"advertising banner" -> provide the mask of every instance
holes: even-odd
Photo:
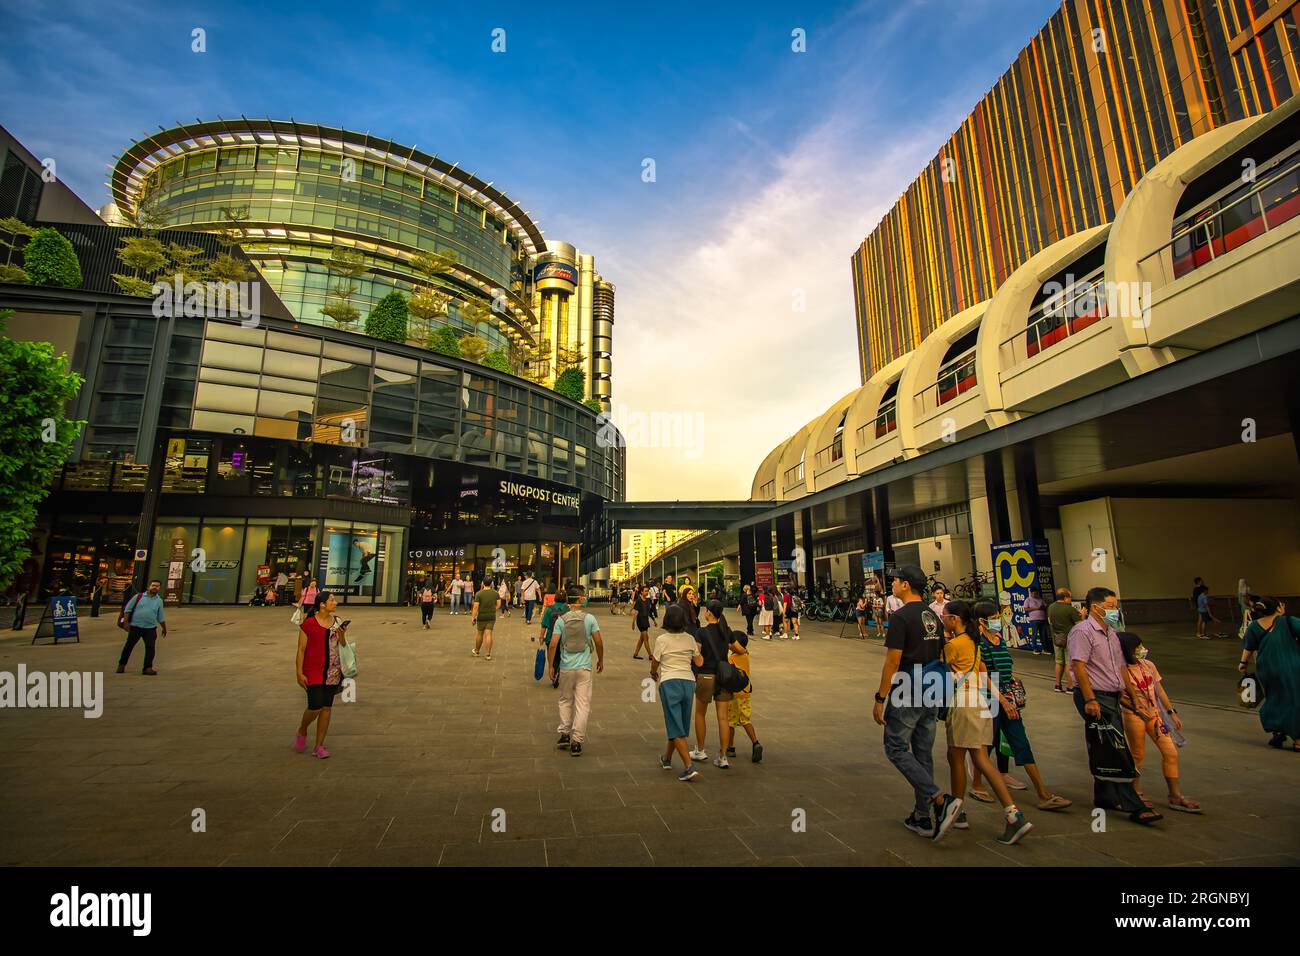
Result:
[[[755,567],[755,586],[771,588],[775,586],[774,571],[774,564],[771,562],[756,562]]]
[[[339,531],[329,533],[325,550],[326,567],[320,576],[324,583],[323,589],[339,594],[358,595],[374,588],[377,562],[376,535]]]
[[[174,537],[171,542],[163,593],[164,604],[173,605],[179,605],[181,601],[186,560],[188,556],[188,546],[185,537]]]
[[[1024,602],[1031,588],[1038,588],[1041,595],[1051,595],[1054,590],[1049,544],[1045,541],[1020,540],[1011,542],[996,543],[991,546],[994,579],[997,595],[1009,594],[1011,606],[1011,622],[1019,634],[1011,638],[1011,646],[1024,646],[1030,633],[1027,613],[1024,609]]]

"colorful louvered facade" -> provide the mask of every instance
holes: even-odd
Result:
[[[862,379],[909,351],[945,319],[991,296],[1013,269],[1041,249],[1071,233],[1111,221],[1120,202],[1147,170],[1187,141],[1223,123],[1266,112],[1300,91],[1296,49],[1300,46],[1300,0],[1066,0],[856,251],[852,263]]]

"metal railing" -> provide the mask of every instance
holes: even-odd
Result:
[[[918,403],[918,418],[935,409],[954,400],[977,386],[976,369],[976,348],[972,347],[943,365],[939,370],[934,383],[918,391],[914,396]]]
[[[817,451],[815,458],[816,466],[819,470],[828,467],[844,458],[842,434],[837,434],[829,445]]]
[[[1108,317],[1108,302],[1103,278],[1104,266],[1096,269],[1060,292],[1036,306],[1027,316],[1026,327],[1017,331],[999,344],[1000,367],[1006,369],[1020,364],[1063,340]]]
[[[1175,220],[1171,238],[1137,261],[1145,277],[1148,262],[1155,259],[1161,284],[1165,285],[1266,233],[1300,214],[1300,154],[1283,161],[1277,170],[1257,181],[1252,188],[1221,207],[1216,205],[1225,197],[1209,200]],[[1224,233],[1224,219],[1229,213],[1239,217],[1243,212],[1247,214],[1243,221]]]
[[[784,474],[784,487],[788,489],[792,486],[801,482],[804,480],[804,461],[801,460],[797,465],[787,470]]]

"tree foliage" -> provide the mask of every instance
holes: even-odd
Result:
[[[483,338],[475,334],[463,336],[460,340],[460,349],[463,359],[481,364],[489,349],[489,343]]]
[[[366,335],[393,342],[405,343],[407,337],[408,315],[407,298],[399,291],[393,291],[380,300],[367,317],[365,324]]]
[[[504,349],[498,349],[488,352],[482,359],[481,364],[488,368],[494,369],[501,372],[511,374],[513,373],[513,369]]]
[[[426,348],[434,352],[457,358],[462,358],[459,338],[454,329],[446,325],[441,325],[431,331],[425,343]]]
[[[67,368],[67,355],[55,356],[51,343],[16,341],[4,334],[4,324],[14,311],[3,309],[0,315],[0,391],[0,444],[7,452],[0,456],[0,583],[9,584],[30,554],[30,534],[36,520],[38,503],[46,496],[55,473],[66,460],[71,446],[84,423],[67,419],[66,406],[77,394],[83,378]]]
[[[37,228],[24,249],[24,266],[32,284],[40,286],[50,286],[66,288],[78,288],[82,282],[82,275],[78,258],[70,241],[55,229],[48,227]]]
[[[571,366],[562,370],[556,378],[554,390],[560,394],[579,402],[583,400],[585,389],[585,377],[581,368],[577,366]]]

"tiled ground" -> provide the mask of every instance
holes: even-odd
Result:
[[[106,710],[98,721],[64,710],[0,710],[0,862],[5,864],[390,865],[961,865],[1300,864],[1300,757],[1267,749],[1255,715],[1231,706],[1233,645],[1197,643],[1174,627],[1147,638],[1186,719],[1185,786],[1207,809],[1202,818],[1173,813],[1155,830],[1113,819],[1106,833],[1091,832],[1081,728],[1068,698],[1050,693],[1050,658],[1024,658],[1018,667],[1029,688],[1028,728],[1048,783],[1079,803],[1062,815],[1028,811],[1037,828],[1019,847],[1000,847],[998,815],[982,803],[971,807],[972,829],[933,845],[902,829],[911,794],[885,759],[869,707],[882,653],[874,643],[838,638],[839,625],[808,625],[801,642],[754,643],[755,717],[768,757],[756,767],[743,754],[728,772],[709,767],[689,786],[658,769],[663,724],[658,704],[641,701],[646,663],[631,661],[632,621],[598,610],[607,646],[607,671],[598,676],[587,753],[576,759],[554,749],[555,691],[532,680],[533,650],[518,614],[502,624],[494,661],[472,659],[468,619],[438,612],[432,632],[422,631],[412,609],[349,609],[361,662],[357,702],[336,706],[328,762],[294,753],[289,746],[303,702],[292,676],[295,634],[286,609],[171,610],[173,634],[161,642],[158,678],[112,673],[119,642],[112,615],[84,622],[82,644],[29,647],[27,637],[0,631],[0,670],[104,670]],[[193,809],[206,811],[207,832],[191,832]],[[791,829],[797,810],[806,813],[806,832]],[[493,830],[494,811],[504,811],[505,832]],[[940,747],[937,770],[946,783],[947,770]]]

